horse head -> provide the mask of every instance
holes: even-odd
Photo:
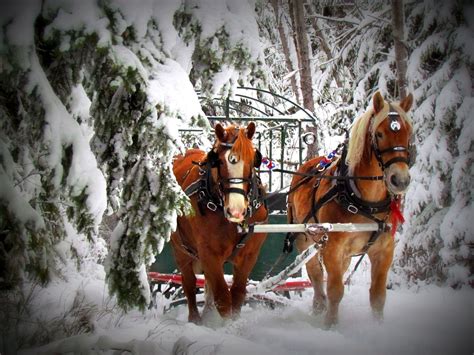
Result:
[[[260,165],[261,157],[259,152],[254,147],[251,140],[255,132],[255,123],[250,122],[246,128],[231,125],[225,128],[219,123],[215,127],[216,143],[207,158],[217,162],[217,170],[214,174],[213,178],[218,183],[219,189],[223,202],[224,215],[230,222],[239,223],[243,222],[249,210],[249,194],[255,174],[254,168]]]
[[[381,166],[384,173],[387,188],[391,193],[396,195],[404,193],[408,187],[410,181],[409,164],[409,144],[412,133],[412,125],[411,121],[406,114],[411,108],[413,101],[413,97],[411,93],[397,105],[386,102],[378,91],[374,96],[373,101],[374,110],[373,123],[371,127],[372,147],[378,161]],[[376,116],[381,116],[378,121]]]
[[[373,97],[373,107],[358,119],[352,128],[347,157],[349,168],[353,173],[355,167],[362,161],[369,162],[374,156],[383,173],[385,184],[389,192],[395,195],[403,194],[406,190],[410,181],[409,164],[409,144],[413,129],[411,120],[407,114],[413,104],[413,97],[411,93],[399,103],[390,103],[384,100],[380,93],[376,92]]]

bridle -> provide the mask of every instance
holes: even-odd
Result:
[[[374,140],[372,138],[372,148],[374,152],[376,159],[384,172],[390,165],[400,162],[410,165],[410,160],[409,147],[396,145],[397,146],[392,146],[382,150],[379,149],[378,142],[378,138],[376,135]],[[389,112],[387,117],[390,121],[390,129],[394,132],[398,132],[401,128],[399,120],[400,114],[395,110],[391,104],[389,104]],[[394,153],[405,152],[407,156],[398,156],[391,159],[385,162],[382,156],[387,153]],[[373,121],[374,116],[372,116]]]
[[[233,142],[220,142],[208,153],[207,158],[211,168],[217,168],[217,181],[215,181],[219,198],[223,201],[224,196],[227,194],[234,193],[242,195],[248,202],[248,209],[251,215],[253,211],[259,208],[262,203],[259,197],[258,187],[259,185],[259,178],[253,168],[261,166],[261,153],[257,150],[255,150],[255,155],[252,168],[251,168],[249,177],[232,177],[228,178],[222,176],[220,167],[223,163],[219,157],[219,148],[220,148],[226,151],[233,148],[235,141]],[[238,187],[231,187],[230,184],[248,184],[249,186],[248,191]]]

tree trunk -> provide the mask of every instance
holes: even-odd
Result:
[[[333,60],[333,55],[327,42],[323,32],[317,23],[317,19],[314,15],[313,9],[311,4],[308,4],[307,8],[308,14],[311,20],[311,24],[314,30],[318,35],[319,42],[323,50],[326,55],[328,61]],[[339,74],[337,71],[337,68],[335,64],[331,64],[333,67],[333,74],[336,85],[340,88],[342,88],[342,83],[340,79]]]
[[[305,24],[303,1],[297,0],[299,1],[292,1],[293,6],[295,26],[294,29],[296,37],[297,48],[299,55],[300,81],[303,99],[303,103],[304,107],[314,113],[314,107],[311,72],[310,65],[307,35]]]
[[[394,42],[395,56],[396,65],[397,71],[397,79],[398,83],[400,100],[404,99],[407,94],[406,90],[407,84],[406,78],[407,64],[407,52],[406,47],[404,41],[404,21],[403,0],[391,0],[392,12],[392,21]]]
[[[308,44],[304,13],[304,6],[302,0],[294,0],[290,2],[290,11],[292,15],[294,33],[295,45],[297,49],[299,63],[300,83],[303,99],[303,104],[304,108],[314,112],[314,106],[311,71],[310,65]],[[315,125],[311,127],[309,125],[305,131],[314,133],[316,137],[315,142],[307,146],[306,160],[318,155],[317,127]]]
[[[271,0],[271,4],[274,10],[276,20],[279,34],[285,59],[286,66],[289,73],[293,72],[294,70],[293,64],[291,60],[288,42],[281,18],[282,14],[280,12],[281,4],[281,0]],[[290,82],[292,90],[295,95],[296,101],[297,103],[301,103],[300,94],[297,85],[296,78],[294,75],[290,77]]]

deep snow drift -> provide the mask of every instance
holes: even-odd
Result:
[[[116,309],[108,312],[97,312],[93,333],[60,340],[37,349],[24,350],[21,354],[42,353],[100,353],[115,354],[114,350],[121,349],[137,354],[157,353],[162,354],[296,354],[472,354],[474,350],[472,334],[474,329],[474,298],[472,289],[455,290],[433,286],[425,286],[418,289],[404,289],[388,290],[384,323],[379,323],[372,318],[368,297],[368,284],[369,272],[365,264],[364,270],[358,272],[352,286],[346,287],[345,295],[341,304],[339,325],[331,330],[324,330],[321,317],[311,315],[312,290],[306,290],[300,295],[293,295],[287,306],[273,310],[260,306],[244,306],[240,319],[224,324],[217,315],[212,319],[208,319],[205,327],[187,323],[187,306],[179,306],[163,315],[162,308],[165,302],[158,295],[158,307],[144,313],[134,312],[124,315]],[[100,280],[90,278],[87,282],[69,280],[69,288],[49,286],[49,293],[38,298],[38,312],[61,312],[75,296],[77,288],[83,291],[87,302],[97,303],[99,309],[104,309],[107,301],[103,296],[104,286]],[[50,307],[60,297],[62,306]]]

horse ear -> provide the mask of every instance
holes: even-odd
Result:
[[[224,141],[225,135],[226,137],[226,132],[222,125],[219,123],[217,123],[214,129],[215,129],[215,134],[216,136],[221,142]]]
[[[413,96],[411,93],[403,99],[400,103],[399,106],[406,112],[407,112],[411,109],[413,102]]]
[[[374,95],[373,98],[373,105],[375,114],[379,113],[383,108],[384,106],[384,100],[382,96],[378,90]]]
[[[246,132],[248,139],[252,139],[253,136],[255,132],[256,128],[256,127],[254,122],[250,122],[247,127],[246,130]]]

